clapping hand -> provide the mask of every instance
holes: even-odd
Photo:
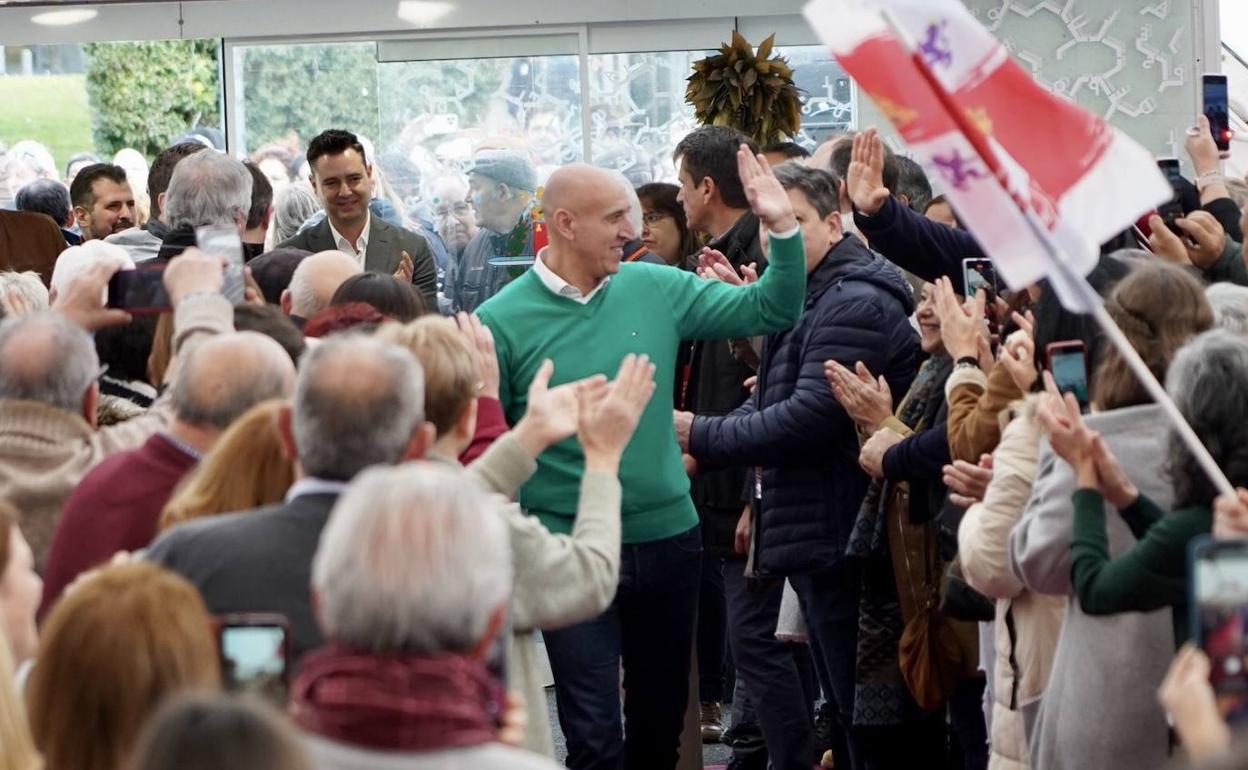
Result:
[[[512,432],[515,437],[531,456],[536,457],[552,445],[577,433],[579,392],[584,390],[586,397],[597,398],[604,395],[608,387],[605,376],[597,375],[551,388],[549,384],[554,372],[554,363],[548,359],[542,363],[529,388],[526,412]]]
[[[890,387],[882,375],[876,379],[862,362],[858,362],[853,372],[835,360],[829,360],[824,363],[825,374],[834,396],[858,426],[873,433],[893,412],[893,402]]]
[[[1029,310],[1025,315],[1014,313],[1013,319],[1019,328],[1009,336],[999,350],[998,363],[1004,367],[1019,390],[1024,393],[1029,393],[1038,376],[1035,364],[1034,317]]]
[[[412,259],[406,251],[402,251],[400,255],[401,259],[398,267],[392,276],[406,283],[411,283],[414,270],[414,264]]]
[[[881,428],[874,433],[861,449],[859,461],[861,468],[873,477],[879,479],[884,477],[883,464],[883,458],[888,449],[901,442],[904,437],[889,428]]]
[[[495,346],[491,330],[482,323],[476,315],[467,313],[461,311],[455,315],[454,319],[461,333],[476,352],[481,379],[481,396],[495,399],[499,399],[500,387],[500,373]]]
[[[696,273],[700,277],[704,279],[715,279],[731,285],[739,286],[753,283],[758,280],[757,267],[756,263],[750,263],[741,267],[740,274],[734,269],[730,261],[720,252],[705,246],[700,253]]]
[[[578,391],[575,413],[578,425],[577,434],[585,455],[586,469],[617,473],[620,457],[628,444],[655,389],[654,375],[656,368],[645,355],[639,356],[630,353],[623,361],[615,379],[605,388],[583,388]]]
[[[797,225],[796,217],[788,194],[780,184],[765,157],[753,154],[745,143],[738,149],[738,171],[747,198],[754,213],[769,231],[783,233],[793,230]]]
[[[869,216],[878,213],[892,193],[883,184],[884,148],[876,130],[873,126],[856,135],[853,140],[851,158],[846,181],[847,194],[855,207],[861,212]]]
[[[988,486],[993,476],[993,455],[983,454],[977,465],[958,459],[953,464],[944,466],[942,472],[944,485],[949,488],[949,498],[952,503],[962,508],[966,508],[983,500]]]

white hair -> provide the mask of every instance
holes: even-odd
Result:
[[[1223,282],[1213,284],[1206,289],[1205,294],[1212,308],[1216,326],[1241,335],[1248,335],[1248,287]]]
[[[461,469],[420,461],[401,466],[369,469],[354,480],[339,499],[322,534],[312,568],[312,585],[320,601],[321,620],[330,639],[372,651],[463,652],[473,649],[486,635],[492,615],[509,600],[512,582],[512,566],[507,527],[484,493]]]
[[[302,225],[322,208],[313,190],[307,182],[301,180],[292,183],[280,193],[274,205],[274,214],[275,242],[281,243],[295,236],[299,231]]]
[[[252,183],[251,173],[241,162],[222,153],[210,152],[199,152],[182,159],[174,168],[167,190],[161,219],[172,229],[213,225],[234,226],[246,220],[251,207]]]
[[[5,293],[11,290],[16,292],[23,298],[33,311],[43,310],[49,308],[49,293],[38,273],[33,271],[18,272],[14,271],[1,271],[0,276],[0,294]]]

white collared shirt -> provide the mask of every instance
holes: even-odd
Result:
[[[353,244],[335,229],[330,219],[329,222],[330,229],[337,249],[345,253],[356,256],[361,264],[364,264],[366,251],[371,231],[371,212],[367,212],[365,225],[357,241]]]
[[[554,294],[571,299],[581,304],[588,304],[592,299],[610,280],[610,276],[605,277],[602,281],[587,294],[583,294],[580,289],[570,284],[551,270],[544,262],[544,256],[548,247],[540,250],[534,262],[533,269],[543,284]]]
[[[328,480],[315,477],[305,477],[296,481],[289,489],[285,497],[285,502],[289,503],[297,497],[315,494],[341,494],[349,486],[347,482]]]

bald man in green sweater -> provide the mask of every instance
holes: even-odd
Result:
[[[624,244],[636,237],[629,220],[629,201],[610,173],[584,164],[564,167],[550,177],[542,201],[551,240],[532,268],[476,311],[495,338],[501,375],[500,397],[510,423],[523,416],[529,383],[545,359],[555,362],[554,385],[597,374],[611,375],[627,353],[648,354],[656,366],[656,391],[621,462],[623,548],[617,597],[606,613],[573,626],[543,633],[556,682],[559,717],[568,748],[568,766],[574,770],[636,768],[659,770],[675,767],[688,689],[688,673],[701,561],[701,536],[673,427],[672,413],[677,345],[683,339],[729,339],[768,334],[792,327],[803,310],[806,274],[801,234],[788,197],[764,160],[743,146],[738,153],[740,175],[752,208],[772,240],[769,268],[758,282],[738,287],[665,266],[621,262]],[[555,533],[570,533],[577,505],[584,454],[574,438],[549,448],[538,460],[538,471],[520,492],[521,505]],[[621,725],[618,673],[621,657],[624,665],[626,738]]]

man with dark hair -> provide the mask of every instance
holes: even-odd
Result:
[[[27,184],[18,191],[16,201],[16,210],[41,213],[50,217],[58,224],[68,245],[79,245],[83,238],[69,228],[74,224],[73,212],[68,188],[60,181],[49,179],[39,179]]]
[[[769,163],[774,166],[789,160],[800,160],[810,157],[811,153],[797,142],[787,141],[774,143],[764,146],[761,150],[762,154],[766,157]]]
[[[281,346],[296,366],[306,349],[304,336],[297,326],[275,305],[257,305],[249,303],[243,303],[235,306],[234,313],[235,330],[240,331],[254,331],[271,338]]]
[[[119,166],[103,163],[85,167],[76,177],[70,191],[70,195],[75,217],[84,241],[103,238],[133,227],[137,219],[135,200],[124,170]]]
[[[361,142],[353,133],[332,128],[313,138],[309,144],[307,157],[311,170],[310,182],[327,213],[325,220],[278,245],[314,252],[339,251],[356,257],[365,270],[391,274],[414,283],[424,296],[428,308],[437,306],[437,268],[428,244],[420,235],[394,226],[371,214],[369,206],[373,193],[372,167]]]
[[[151,208],[151,214],[145,226],[109,236],[107,242],[122,246],[136,263],[154,258],[158,255],[164,240],[170,233],[164,219],[166,193],[175,168],[186,157],[208,149],[204,145],[196,142],[184,142],[172,145],[157,155],[151,167],[148,177],[148,191]]]
[[[743,561],[730,561],[725,568],[733,658],[757,712],[773,767],[803,770],[811,765],[810,722],[795,661],[774,636],[786,576],[798,593],[816,654],[822,658],[842,732],[850,739],[834,744],[836,767],[852,767],[850,753],[858,628],[858,574],[844,550],[870,480],[858,466],[858,440],[855,424],[834,396],[824,377],[825,361],[835,361],[851,371],[859,361],[887,380],[894,393],[906,392],[917,368],[919,349],[908,318],[913,309],[912,293],[899,271],[866,248],[857,237],[842,234],[837,180],[825,171],[787,162],[774,170],[787,193],[801,227],[808,274],[803,314],[794,327],[768,336],[763,347],[758,388],[740,410],[718,418],[679,412],[675,417],[677,440],[700,464],[757,466],[752,513],[737,530],[752,527],[758,535],[738,544],[738,554],[750,556],[754,575],[748,575]]]
[[[895,155],[893,161],[896,171],[896,178],[893,186],[889,188],[895,198],[902,204],[919,213],[924,213],[927,204],[932,198],[932,189],[927,176],[921,165],[913,159],[907,156]]]
[[[737,149],[744,142],[757,154],[757,147],[737,131],[721,127],[706,127],[695,130],[679,143],[674,154],[680,168],[678,201],[683,205],[690,229],[710,234],[709,247],[725,255],[735,271],[752,264],[761,270],[764,262],[758,219],[749,209],[738,170]],[[739,467],[697,473],[691,479],[691,496],[699,516],[707,557],[702,565],[698,635],[703,738],[713,741],[723,734],[725,615],[722,557],[732,554],[734,531],[742,509],[742,496],[747,472]],[[710,416],[732,413],[750,394],[742,383],[754,373],[748,363],[738,360],[729,344],[721,340],[711,341],[700,340],[682,345],[680,372],[687,372],[677,390],[676,408]],[[696,255],[684,255],[696,263]],[[744,353],[749,346],[737,346]]]
[[[242,236],[244,260],[250,262],[264,252],[265,241],[273,213],[273,187],[266,175],[253,163],[249,161],[244,163],[252,178],[251,205],[246,223],[246,229]]]

